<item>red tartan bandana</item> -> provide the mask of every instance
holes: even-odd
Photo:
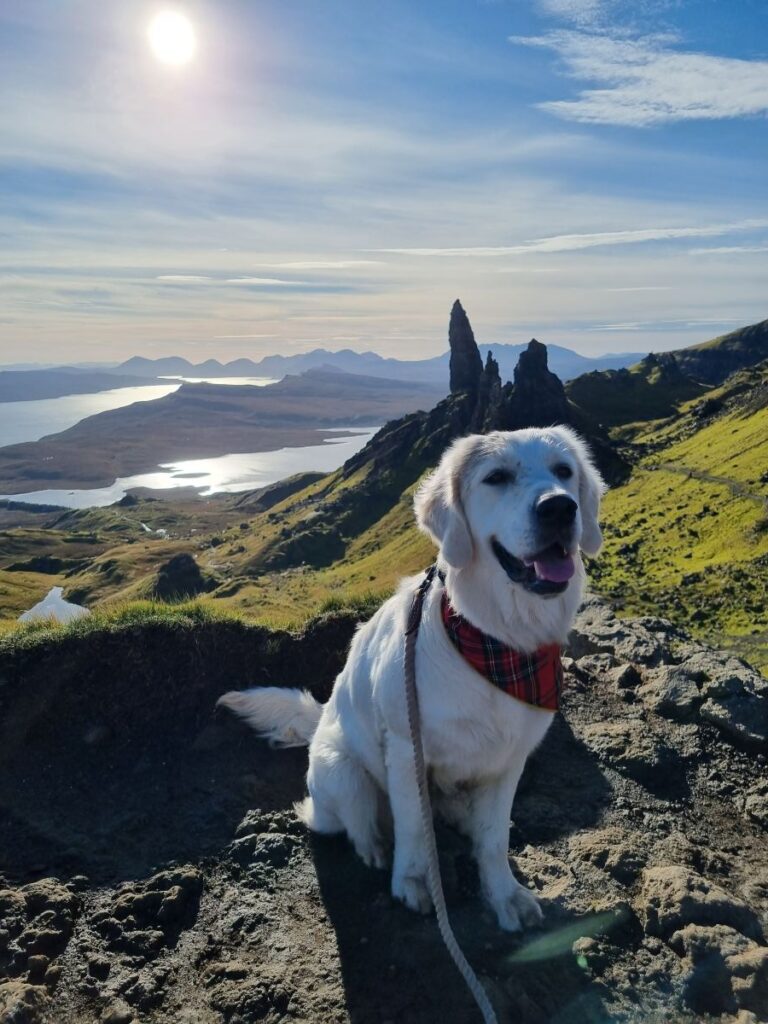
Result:
[[[540,647],[530,655],[520,653],[472,625],[451,607],[447,594],[443,591],[441,605],[442,618],[448,637],[459,652],[476,671],[494,685],[512,697],[532,706],[553,711],[558,710],[563,677],[559,646],[555,644]]]

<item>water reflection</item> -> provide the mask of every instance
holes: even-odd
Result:
[[[339,428],[325,433],[349,433],[353,436],[328,439],[316,446],[289,447],[267,452],[229,454],[217,457],[182,461],[161,465],[159,471],[117,479],[110,487],[76,490],[48,489],[0,497],[33,504],[51,504],[71,508],[102,507],[118,501],[131,489],[141,487],[162,490],[192,486],[204,497],[220,492],[236,492],[262,487],[297,473],[309,471],[329,472],[337,468],[367,443],[379,427],[370,427],[365,429]]]
[[[89,610],[82,606],[63,600],[63,587],[57,586],[52,588],[44,598],[30,609],[19,616],[19,621],[29,621],[51,619],[61,622],[68,622],[90,614]]]

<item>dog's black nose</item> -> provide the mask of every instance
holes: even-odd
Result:
[[[535,512],[540,524],[555,527],[563,527],[571,525],[574,521],[578,507],[577,503],[568,495],[562,494],[540,498],[535,505]]]

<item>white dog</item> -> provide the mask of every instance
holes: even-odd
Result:
[[[435,804],[444,817],[471,837],[484,895],[495,911],[502,928],[513,931],[542,919],[537,900],[513,875],[508,858],[510,810],[527,757],[544,738],[554,711],[525,703],[482,676],[450,638],[446,616],[496,651],[513,648],[512,656],[530,667],[543,649],[559,665],[558,646],[565,641],[583,592],[584,574],[579,549],[592,556],[601,548],[598,507],[604,486],[583,442],[567,427],[470,435],[455,442],[417,492],[414,505],[419,526],[439,545],[438,567],[443,571],[426,596],[416,650],[416,679],[425,757]],[[346,832],[360,857],[369,865],[385,867],[384,821],[394,824],[393,894],[413,910],[428,911],[431,905],[426,882],[426,861],[404,687],[404,636],[409,608],[420,577],[406,579],[397,591],[357,633],[328,703],[322,706],[306,691],[269,687],[225,694],[220,702],[246,719],[261,735],[280,745],[309,745],[308,796],[296,809],[309,828],[321,833]]]

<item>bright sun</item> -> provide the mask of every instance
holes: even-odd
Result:
[[[195,54],[197,43],[193,25],[185,15],[175,11],[166,10],[159,13],[152,19],[148,29],[150,45],[156,57],[164,63],[172,65],[182,65],[188,63]]]

